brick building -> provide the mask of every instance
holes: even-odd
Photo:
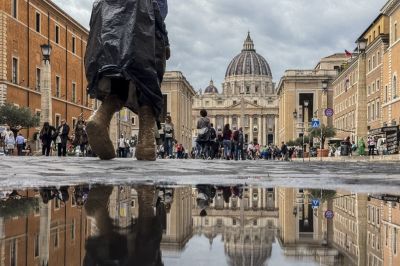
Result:
[[[64,117],[72,129],[81,113],[87,119],[92,111],[91,102],[88,98],[86,92],[87,83],[84,72],[84,55],[89,31],[81,25],[51,1],[45,0],[32,0],[28,1],[16,0],[0,1],[0,103],[8,102],[20,106],[27,106],[35,113],[39,115],[41,111],[41,83],[43,72],[41,45],[48,44],[52,45],[51,62],[52,123],[57,126]],[[29,129],[22,133],[27,137],[31,138],[36,129]]]

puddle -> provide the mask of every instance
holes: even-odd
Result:
[[[150,185],[86,185],[32,188],[17,190],[0,190],[0,265],[197,265],[247,265],[251,266],[266,265],[400,265],[399,249],[400,245],[400,195],[380,193],[375,190],[371,193],[359,193],[347,188],[334,190],[280,187],[197,185],[170,186],[165,184],[157,183]]]

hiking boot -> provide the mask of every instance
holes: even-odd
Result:
[[[110,123],[113,116],[115,112],[120,110],[123,106],[123,102],[115,95],[111,95],[106,98],[95,113],[90,117],[86,127],[86,131],[88,136],[88,141],[91,147],[93,152],[102,160],[109,160],[115,158],[116,154],[114,146],[110,139],[109,132]]]
[[[154,161],[156,160],[156,156],[155,133],[155,127],[156,123],[154,113],[151,107],[146,105],[139,108],[139,129],[138,144],[136,148],[136,156],[137,160]]]

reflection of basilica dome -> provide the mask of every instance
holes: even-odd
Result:
[[[250,36],[249,32],[248,35],[244,43],[242,52],[238,55],[234,57],[234,58],[229,65],[227,69],[225,77],[245,75],[255,75],[268,76],[272,78],[272,74],[268,63],[265,58],[258,54],[254,48],[254,44]]]
[[[205,89],[204,93],[207,94],[217,94],[219,93],[217,88],[214,85],[213,80],[211,80],[209,86]]]

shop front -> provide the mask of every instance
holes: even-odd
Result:
[[[389,126],[380,128],[370,130],[368,136],[374,138],[376,143],[376,148],[379,154],[398,154],[399,152],[399,126]]]

